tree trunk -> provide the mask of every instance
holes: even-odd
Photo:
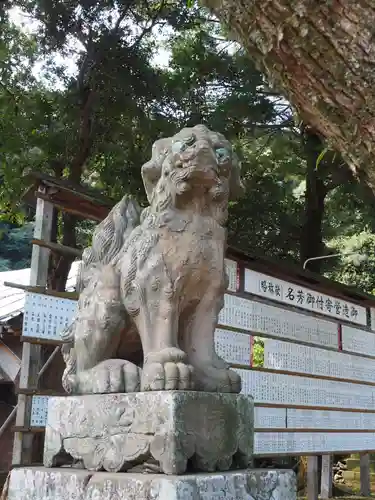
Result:
[[[92,143],[92,126],[93,110],[96,94],[87,86],[79,82],[80,85],[79,92],[81,104],[80,117],[80,123],[77,152],[69,166],[69,174],[68,178],[73,184],[80,185],[84,166],[90,155]],[[61,255],[53,260],[53,269],[51,270],[49,284],[50,288],[59,291],[65,291],[67,280],[72,263],[75,259],[65,255]],[[77,217],[68,213],[62,213],[62,244],[71,247],[76,248],[77,244],[76,232],[77,226]],[[56,177],[61,177],[63,173],[63,166],[57,165],[55,168]]]
[[[301,119],[329,141],[331,145],[339,151],[356,174],[363,178],[375,189],[375,157],[372,150],[375,146],[375,41],[374,33],[375,19],[375,1],[368,0],[202,0],[228,27],[238,41],[243,45],[262,72],[266,74],[270,82],[284,94],[296,108]]]
[[[324,255],[325,247],[323,240],[323,221],[325,205],[325,199],[327,192],[321,173],[321,170],[316,168],[316,164],[321,148],[321,141],[316,135],[307,131],[304,133],[302,138],[306,160],[306,182],[305,205],[305,217],[301,232],[300,245],[300,256],[301,266],[305,263],[307,259]],[[317,273],[320,273],[322,262],[321,260],[317,260],[308,262],[308,269]]]
[[[65,291],[67,281],[71,266],[75,259],[72,257],[65,255],[59,255],[55,260],[53,269],[50,276],[49,287],[56,291]],[[77,221],[76,217],[70,214],[64,213],[62,216],[63,225],[62,230],[62,244],[73,248],[77,248],[76,235],[76,227]]]
[[[50,260],[50,267],[48,275],[48,288],[57,291],[65,291],[67,279],[68,277],[71,265],[74,260],[75,259],[65,255],[53,254]],[[61,217],[62,219],[62,244],[71,247],[76,247],[76,217],[67,213],[63,213]],[[59,230],[59,211],[54,207],[53,214],[53,220],[51,236],[51,242],[58,242]],[[54,167],[54,171],[56,179],[61,179],[63,175],[63,169],[64,165],[59,162],[55,162]],[[77,174],[79,183],[80,176],[82,171],[82,167],[80,167]]]

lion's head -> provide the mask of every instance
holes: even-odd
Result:
[[[202,124],[191,128],[184,128],[173,137],[161,139],[155,142],[153,146],[151,160],[142,166],[142,176],[148,200],[152,211],[159,211],[171,206],[176,208],[185,209],[191,205],[204,207],[211,210],[213,216],[222,222],[226,218],[228,201],[234,200],[242,193],[243,189],[240,178],[239,165],[237,157],[233,151],[231,145],[222,134],[211,131]]]

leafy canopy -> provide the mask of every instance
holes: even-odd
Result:
[[[308,220],[306,207],[312,193],[310,165],[320,164],[315,181],[320,179],[325,190],[321,229],[325,252],[352,247],[355,243],[371,252],[371,240],[375,222],[369,194],[354,180],[337,181],[332,173],[330,156],[305,150],[301,131],[295,126],[289,105],[278,94],[271,90],[241,48],[226,39],[226,34],[206,10],[187,2],[143,0],[14,0],[11,5],[21,9],[33,21],[31,33],[12,24],[4,1],[0,13],[0,105],[2,119],[0,123],[0,216],[4,223],[0,256],[7,265],[14,266],[28,258],[27,252],[15,253],[18,225],[32,217],[19,202],[25,184],[21,177],[28,170],[37,170],[97,187],[102,193],[118,199],[126,192],[135,194],[141,203],[145,202],[139,167],[148,159],[153,141],[161,136],[175,133],[178,128],[200,122],[225,134],[234,145],[241,159],[246,195],[230,207],[229,235],[230,243],[252,252],[298,262],[301,239]],[[349,270],[351,264],[332,261],[334,277],[354,283],[367,290],[375,288],[372,279],[372,259]],[[87,243],[90,232],[87,225],[59,218],[58,239],[72,245]],[[156,54],[163,50],[168,53],[162,66]]]

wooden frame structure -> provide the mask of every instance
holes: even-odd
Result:
[[[36,204],[36,220],[33,243],[30,286],[22,287],[25,291],[77,300],[77,293],[59,292],[46,289],[48,265],[51,252],[78,258],[82,255],[80,250],[68,247],[51,242],[52,220],[53,207],[81,218],[99,222],[108,214],[114,203],[94,192],[42,174],[33,174],[28,177],[32,183],[24,198],[27,203]],[[31,426],[30,420],[32,395],[62,395],[51,390],[39,389],[38,383],[42,375],[51,365],[59,352],[61,343],[53,341],[27,337],[20,337],[23,341],[23,351],[16,420],[13,459],[13,467],[32,464],[32,436],[36,433],[42,433],[44,429]],[[269,259],[252,256],[234,248],[228,248],[227,257],[243,264],[250,265],[252,270],[273,275],[280,279],[291,280],[297,285],[304,286],[308,285],[319,292],[332,294],[340,299],[354,302],[368,308],[375,308],[375,301],[373,297],[355,289],[336,283],[299,268],[281,266]],[[321,493],[322,498],[329,498],[332,494],[332,455],[323,455]],[[308,472],[309,498],[314,499],[318,497],[318,484],[317,480],[318,460],[316,454],[308,457]],[[364,452],[361,456],[361,494],[369,493],[369,455]],[[56,347],[42,367],[41,344],[52,344]],[[9,287],[18,286],[8,282]]]
[[[50,254],[55,253],[79,258],[82,252],[77,249],[64,246],[51,241],[53,214],[54,208],[82,218],[99,222],[108,214],[114,202],[89,189],[78,186],[72,186],[69,182],[38,173],[27,175],[30,185],[23,198],[26,203],[36,206],[36,213],[31,266],[30,285],[26,287],[10,283],[6,283],[9,287],[22,289],[26,291],[47,294],[57,297],[61,296],[75,298],[76,294],[63,293],[46,289]],[[38,383],[42,376],[50,366],[60,350],[60,346],[56,346],[54,350],[42,367],[41,344],[50,342],[39,342],[33,343],[21,337],[23,344],[21,368],[18,391],[18,404],[1,428],[3,433],[15,417],[13,460],[13,466],[27,465],[32,463],[33,434],[45,429],[31,429],[30,420],[32,395],[39,392]]]

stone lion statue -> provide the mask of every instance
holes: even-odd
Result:
[[[85,250],[78,284],[80,293],[77,316],[64,334],[63,354],[66,366],[63,378],[63,386],[67,392],[79,394],[171,390],[198,390],[212,392],[241,392],[241,378],[215,353],[214,334],[227,285],[227,278],[224,265],[228,203],[242,193],[238,162],[230,144],[221,134],[210,131],[205,126],[199,125],[191,128],[185,128],[173,137],[156,141],[153,146],[151,160],[142,166],[142,177],[149,204],[142,212],[134,200],[127,195],[114,207],[106,219],[98,225],[93,235],[92,246]]]

